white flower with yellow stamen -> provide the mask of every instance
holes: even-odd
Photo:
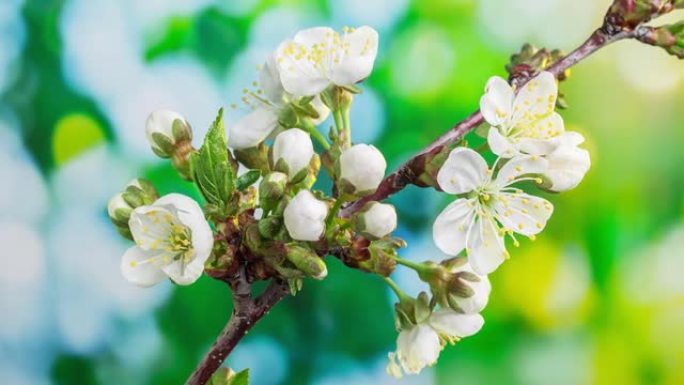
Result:
[[[442,309],[432,313],[426,321],[400,331],[397,341],[397,351],[389,354],[389,363],[386,371],[391,375],[398,378],[402,376],[402,372],[409,374],[417,374],[424,368],[435,364],[442,350],[447,343],[454,343],[462,338],[474,335],[482,328],[485,319],[479,314],[462,314],[449,309]]]
[[[319,94],[332,84],[343,87],[353,85],[367,78],[371,73],[377,53],[378,43],[378,33],[372,28],[365,25],[356,29],[344,28],[342,35],[328,27],[319,27],[303,30],[297,33],[292,40],[284,41],[277,49],[276,60],[283,86],[289,93],[299,96],[313,96]]]
[[[547,168],[547,161],[541,157],[533,156],[517,157],[507,162],[497,173],[495,177],[482,156],[469,148],[457,148],[451,152],[447,160],[438,173],[437,180],[441,189],[447,193],[463,196],[445,208],[435,221],[433,228],[433,238],[437,246],[444,252],[450,255],[457,255],[465,249],[472,267],[479,274],[488,274],[495,270],[508,256],[503,237],[507,234],[515,240],[514,233],[532,237],[542,231],[553,210],[551,203],[544,199],[526,194],[510,185],[527,180],[534,180],[540,184],[542,179],[530,176],[543,173]]]
[[[298,99],[284,90],[274,58],[272,55],[264,64],[260,71],[259,82],[261,89],[254,93],[246,89],[243,100],[252,110],[233,125],[229,127],[228,146],[234,149],[244,149],[254,147],[276,132],[280,125],[279,119],[284,110],[289,108],[289,104]],[[318,118],[313,120],[313,124],[318,124],[326,119],[329,114],[329,110],[322,102],[318,96],[311,101],[312,106],[318,114]]]
[[[122,257],[121,270],[124,278],[135,285],[147,287],[157,284],[167,276],[177,284],[188,285],[196,281],[202,274],[205,262],[211,253],[213,245],[213,234],[199,205],[191,198],[178,194],[169,194],[160,198],[148,206],[141,206],[133,210],[128,224],[137,245],[128,249]]]
[[[517,94],[511,86],[503,79],[499,77],[493,77],[488,81],[485,91],[485,95],[481,98],[480,105],[481,111],[487,123],[492,126],[488,135],[488,143],[492,151],[500,157],[509,158],[523,154],[532,155],[546,155],[554,151],[559,144],[557,139],[564,131],[563,119],[555,110],[558,88],[554,75],[549,72],[542,72],[523,86]]]

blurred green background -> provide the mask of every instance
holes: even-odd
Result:
[[[255,68],[279,42],[301,28],[323,24],[338,27],[368,24],[380,31],[381,43],[376,68],[354,105],[352,121],[355,141],[376,143],[394,167],[476,108],[487,78],[502,74],[508,56],[526,41],[551,48],[573,49],[598,25],[609,0],[240,0],[2,0],[0,10],[0,384],[80,384],[178,384],[184,381],[228,318],[231,307],[227,287],[206,277],[191,287],[175,288],[169,282],[147,290],[131,287],[119,276],[119,259],[127,246],[109,225],[104,208],[109,197],[138,174],[153,180],[162,192],[178,191],[195,194],[190,185],[178,179],[168,164],[153,157],[143,136],[146,114],[161,107],[177,110],[192,122],[198,143],[218,108],[238,101],[243,88],[257,78]],[[437,366],[401,384],[625,385],[684,384],[684,224],[682,218],[684,119],[684,64],[654,49],[625,41],[607,49],[574,69],[572,79],[561,86],[571,108],[563,113],[568,127],[586,135],[594,165],[580,189],[551,198],[557,209],[547,229],[536,242],[526,241],[492,277],[494,289],[482,332],[444,351]],[[387,351],[395,349],[391,292],[376,278],[346,268],[330,259],[328,280],[306,283],[304,292],[281,303],[244,341],[227,362],[235,369],[251,368],[253,384],[396,384],[384,372]],[[410,243],[403,256],[413,260],[442,257],[431,242],[431,223],[450,198],[428,190],[409,188],[393,199],[400,213],[400,235]],[[412,294],[424,289],[410,272],[398,272],[395,279]]]

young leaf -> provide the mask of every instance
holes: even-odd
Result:
[[[237,373],[233,372],[230,368],[222,367],[217,370],[211,378],[207,385],[248,385],[249,377],[249,368]]]
[[[260,178],[261,174],[259,170],[250,170],[244,174],[239,177],[236,182],[236,186],[237,190],[242,191],[256,182]]]
[[[229,385],[248,385],[249,383],[249,369],[246,369],[240,372],[239,372],[233,377],[229,383]]]
[[[220,214],[228,215],[228,203],[235,189],[235,176],[231,167],[227,150],[225,131],[222,120],[223,109],[220,109],[216,119],[210,127],[203,144],[197,153],[193,154],[190,160],[193,178],[201,193],[209,205],[215,207]]]

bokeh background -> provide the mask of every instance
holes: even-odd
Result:
[[[355,104],[352,119],[355,140],[376,143],[394,167],[477,107],[484,84],[490,75],[501,74],[509,54],[525,42],[569,51],[597,25],[610,0],[290,0],[1,0],[0,13],[0,383],[9,385],[78,384],[181,384],[227,320],[231,307],[226,286],[206,278],[191,287],[175,288],[169,282],[143,291],[125,283],[119,273],[119,258],[128,246],[109,225],[105,208],[108,198],[138,174],[152,180],[162,192],[196,193],[148,150],[143,131],[147,113],[159,108],[175,109],[190,119],[199,141],[218,108],[239,100],[242,89],[257,78],[255,68],[280,41],[303,27],[325,24],[337,27],[369,24],[382,34],[376,69]],[[684,64],[656,50],[627,41],[603,51],[573,70],[572,80],[561,86],[571,107],[564,115],[568,126],[585,134],[595,164],[579,189],[551,198],[557,209],[544,235],[512,252],[513,259],[491,276],[494,288],[482,333],[444,351],[438,365],[402,384],[623,385],[684,384],[684,225],[682,218],[684,179]],[[328,280],[306,283],[304,292],[281,303],[243,342],[228,361],[234,369],[251,368],[254,385],[301,384],[396,384],[384,371],[386,353],[394,348],[391,292],[376,278],[347,269],[330,259]],[[394,198],[402,224],[398,233],[410,243],[403,256],[416,261],[442,257],[431,243],[431,222],[448,201],[447,196],[411,187]],[[395,279],[412,294],[424,289],[410,272],[398,272]]]

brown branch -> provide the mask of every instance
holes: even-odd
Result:
[[[251,295],[251,285],[246,280],[244,271],[240,271],[239,276],[230,282],[233,293],[233,300],[234,308],[230,319],[210,349],[187,381],[185,385],[205,385],[240,341],[269,310],[289,293],[287,284],[275,278],[259,297],[253,299]]]
[[[433,142],[402,165],[398,169],[383,180],[375,192],[348,205],[340,212],[340,216],[349,216],[363,207],[365,203],[372,201],[382,201],[400,191],[410,184],[415,184],[417,179],[420,167],[425,157],[437,152],[445,146],[451,145],[461,140],[467,134],[483,123],[484,119],[480,111],[478,109]],[[606,24],[591,35],[589,39],[576,49],[546,69],[557,77],[598,50],[620,40],[634,37],[635,33],[633,30],[624,30],[610,27]],[[516,85],[521,86],[531,79],[534,74],[528,74],[513,80]]]

